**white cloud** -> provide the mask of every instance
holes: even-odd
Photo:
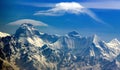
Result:
[[[83,10],[81,9],[85,8],[78,3],[76,2],[60,2],[62,3],[57,3],[54,7],[48,10],[43,11],[39,11],[34,14],[35,15],[44,15],[53,16],[57,16],[65,14],[65,13],[78,14],[83,12]]]
[[[84,7],[79,3],[75,2],[60,2],[62,3],[57,3],[55,6],[50,9],[42,11],[39,11],[34,14],[35,15],[39,15],[52,16],[61,16],[65,14],[65,13],[74,14],[76,15],[83,14],[83,13],[88,15],[92,18],[97,21],[105,24],[102,20],[101,20],[91,11]]]
[[[29,23],[35,26],[48,26],[48,25],[40,21],[35,20],[31,19],[21,19],[13,22],[11,22],[6,25],[20,25],[24,23]]]

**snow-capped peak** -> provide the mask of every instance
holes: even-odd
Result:
[[[117,39],[116,37],[115,39],[111,40],[108,44],[108,45],[113,46],[115,46],[120,45],[120,43]]]
[[[33,30],[34,30],[34,28],[32,24],[28,23],[23,23],[23,25],[22,23],[20,27],[24,29]]]
[[[38,35],[39,33],[34,27],[32,24],[28,23],[25,23],[21,25],[17,30],[15,34],[16,37],[24,36],[29,37],[29,36]]]
[[[9,36],[11,35],[3,32],[0,32],[0,37],[4,37]]]
[[[42,39],[39,37],[40,33],[40,32],[36,30],[38,29],[35,29],[33,25],[28,23],[25,23],[21,25],[17,30],[15,34],[15,37],[19,40],[17,41],[21,42],[25,44],[28,43],[37,47],[41,47],[44,43]]]
[[[120,43],[117,38],[115,38],[108,43],[119,43],[120,45]]]
[[[70,33],[69,31],[68,36],[72,37],[76,37],[80,36],[78,32],[74,31],[71,32]]]
[[[25,23],[21,24],[21,26],[34,26],[32,24],[28,23]]]

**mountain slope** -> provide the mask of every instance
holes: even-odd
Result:
[[[6,33],[0,32],[0,38],[3,37],[9,36],[11,35]]]
[[[1,37],[0,40],[0,58],[2,58],[2,60],[5,60],[9,62],[10,63],[12,63],[18,67],[19,67],[20,70],[53,70],[115,70],[113,69],[119,70],[120,68],[120,59],[119,61],[120,53],[120,42],[116,39],[114,39],[108,43],[105,43],[107,42],[101,40],[97,35],[95,35],[88,37],[82,37],[78,32],[74,31],[70,32],[67,34],[63,36],[54,35],[50,35],[46,33],[42,33],[37,30],[34,26],[28,23],[24,23],[17,29],[15,34],[10,36]]]

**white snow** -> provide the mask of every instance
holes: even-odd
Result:
[[[112,40],[108,43],[105,43],[109,50],[109,54],[105,55],[111,60],[113,60],[116,56],[117,58],[117,54],[118,56],[120,52],[120,43],[116,38]],[[105,52],[105,54],[106,54],[106,53]]]
[[[95,54],[93,50],[90,50],[90,56],[95,56]]]
[[[106,44],[109,45],[111,47],[120,46],[120,42],[116,39],[118,38],[116,38],[112,40],[108,43]]]
[[[31,44],[38,47],[42,47],[44,44],[44,43],[39,37],[35,36],[31,38],[29,37],[28,36],[27,41]]]
[[[4,37],[9,36],[11,35],[3,32],[0,32],[0,37]]]

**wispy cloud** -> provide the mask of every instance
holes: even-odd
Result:
[[[35,26],[48,26],[48,25],[40,21],[35,20],[31,19],[19,19],[21,20],[14,21],[7,24],[8,25],[20,25],[24,23],[29,23]]]
[[[46,16],[62,16],[67,13],[68,14],[73,14],[77,15],[82,14],[86,14],[92,18],[96,21],[106,25],[109,26],[111,26],[100,19],[99,18],[97,15],[90,10],[89,9],[89,8],[100,9],[119,9],[120,7],[120,2],[118,1],[93,1],[95,2],[91,1],[93,2],[79,2],[81,3],[77,2],[67,2],[53,3],[22,3],[20,4],[34,7],[49,7],[49,9],[47,10],[41,10],[34,13],[34,15],[39,16],[43,15]]]
[[[104,1],[90,2],[84,2],[80,4],[87,8],[101,9],[107,9],[120,10],[120,1],[116,0],[118,1],[113,0],[115,1],[111,0],[113,1]]]
[[[84,2],[80,2],[79,4],[87,8],[91,8],[100,9],[113,9],[120,10],[120,1],[118,0],[102,0],[98,1],[94,1]],[[29,3],[25,2],[27,3],[23,2],[25,3],[20,3],[18,4],[24,5],[36,7],[54,7],[58,4],[60,3]],[[68,3],[70,3],[69,1]],[[65,1],[65,3],[66,3],[66,2]]]
[[[44,15],[53,16],[51,15],[55,16],[60,15],[58,16],[63,15],[66,13],[77,14],[79,14],[84,12],[83,9],[85,7],[81,6],[79,3],[73,2],[60,2],[62,3],[57,3],[55,6],[48,10],[43,11],[39,11],[34,14],[35,15]]]
[[[79,3],[75,2],[60,2],[62,3],[58,3],[53,6],[55,7],[51,7],[53,8],[47,10],[41,11],[36,12],[34,15],[39,15],[52,16],[61,16],[67,13],[69,14],[73,14],[77,15],[82,14],[87,14],[88,15],[95,20],[99,22],[104,23],[104,22],[97,17],[93,12],[88,9],[84,7]]]

